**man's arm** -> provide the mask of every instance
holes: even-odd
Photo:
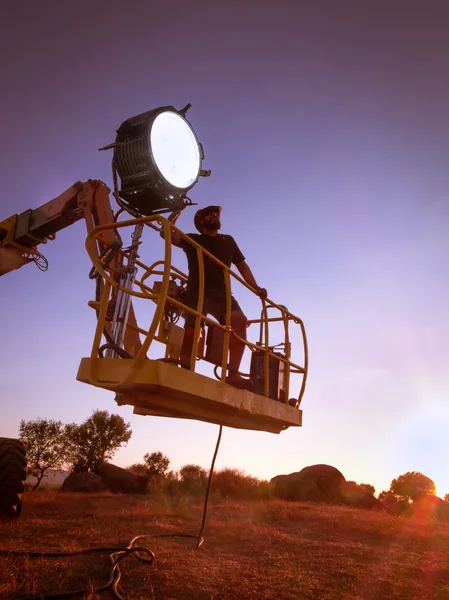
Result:
[[[245,261],[241,261],[235,265],[245,282],[256,290],[259,295],[263,299],[267,297],[267,293],[266,289],[259,287],[255,279],[249,266]]]

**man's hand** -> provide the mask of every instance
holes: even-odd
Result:
[[[236,264],[238,270],[247,284],[253,288],[254,288],[257,293],[261,299],[267,299],[267,290],[258,286],[256,281],[249,267],[245,261],[241,262]]]
[[[268,294],[267,295],[267,290],[264,288],[258,287],[257,290],[259,296],[262,300],[266,299]]]

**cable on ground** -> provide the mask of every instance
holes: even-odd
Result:
[[[18,551],[0,550],[0,555],[31,557],[67,557],[95,553],[110,552],[109,559],[112,564],[109,580],[105,584],[94,589],[90,588],[54,594],[43,594],[18,598],[15,600],[67,600],[80,597],[88,593],[94,593],[99,594],[110,590],[117,600],[125,600],[117,588],[122,574],[118,563],[129,555],[133,555],[142,562],[152,565],[156,558],[154,553],[144,545],[137,546],[133,545],[135,541],[148,537],[158,538],[169,537],[195,538],[197,542],[196,549],[200,548],[204,542],[203,533],[205,527],[210,490],[215,463],[221,440],[223,427],[221,424],[211,465],[203,509],[201,528],[198,536],[184,533],[153,534],[136,535],[130,542],[126,548],[108,547],[97,547],[69,552],[52,552]]]

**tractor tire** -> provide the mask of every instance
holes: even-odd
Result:
[[[24,483],[26,476],[26,469],[27,463],[25,450],[23,445],[19,440],[4,438],[0,438],[0,520],[10,520],[18,518],[21,512],[22,504],[22,495],[24,491]]]

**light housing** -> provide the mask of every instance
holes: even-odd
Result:
[[[140,214],[146,215],[177,210],[184,206],[187,192],[195,185],[201,175],[208,176],[210,171],[202,171],[203,149],[189,121],[184,116],[190,105],[179,111],[172,106],[160,107],[130,118],[123,122],[119,128],[114,146],[114,164],[121,181],[120,197]]]

